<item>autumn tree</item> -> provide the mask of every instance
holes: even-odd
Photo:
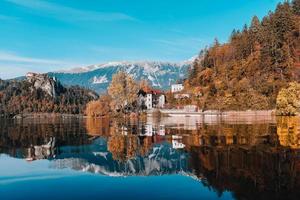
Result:
[[[150,88],[151,88],[149,83],[148,80],[144,79],[142,79],[139,83],[139,89],[141,89],[145,91],[146,90]]]
[[[61,86],[58,82],[59,88],[57,92],[56,98],[51,97],[44,91],[39,88],[33,87],[33,84],[26,80],[17,81],[16,79],[11,81],[0,81],[0,116],[4,116],[9,117],[14,116],[18,114],[37,113],[47,113],[80,114],[84,114],[86,104],[90,101],[98,98],[98,95],[90,90],[84,89],[76,86],[68,87],[68,88]]]
[[[275,108],[277,95],[280,89],[287,86],[289,82],[296,81],[300,70],[294,66],[298,57],[296,53],[300,46],[300,28],[299,17],[297,13],[299,9],[299,0],[295,0],[290,3],[287,1],[279,4],[274,12],[270,12],[261,21],[255,16],[253,17],[250,25],[245,25],[242,30],[233,30],[230,38],[228,42],[224,44],[215,41],[209,48],[205,48],[194,62],[193,66],[190,71],[185,86],[188,92],[194,94],[193,88],[201,88],[203,95],[197,99],[196,103],[205,109],[220,109],[228,110],[237,109],[241,110],[250,109],[268,109]]]
[[[287,88],[285,88],[281,89],[278,95],[276,103],[276,114],[278,115],[282,115],[286,116],[286,115],[290,116],[291,115],[295,115],[299,112],[300,106],[300,84],[296,82],[291,82]]]
[[[86,107],[86,111],[85,112],[87,116],[92,117],[98,117],[105,116],[109,115],[110,111],[110,102],[111,100],[109,96],[105,95],[102,95],[98,100],[94,100],[89,102]]]
[[[120,71],[113,76],[112,81],[108,89],[108,93],[112,99],[111,104],[112,108],[117,111],[119,110],[120,111],[124,113],[127,110],[132,110],[137,100],[138,86],[134,79],[129,75],[126,73],[122,71]]]
[[[296,15],[300,15],[300,0],[293,0],[292,3],[293,10]]]
[[[108,149],[112,154],[114,160],[123,161],[127,160],[126,159],[126,136],[119,134],[115,134],[109,137],[107,147],[108,145]]]

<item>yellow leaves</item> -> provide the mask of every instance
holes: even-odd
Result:
[[[285,88],[281,89],[277,97],[276,102],[276,114],[279,115],[295,115],[299,112],[300,104],[300,84],[295,82],[291,82],[293,83],[290,83],[288,88]]]
[[[223,90],[225,86],[224,82],[220,80],[215,80],[214,83],[217,90]]]
[[[299,137],[299,126],[300,118],[295,116],[293,117],[278,117],[277,120],[277,133],[280,144],[281,145],[287,147],[293,148],[294,149],[298,149],[300,148]]]
[[[107,96],[103,96],[98,100],[89,102],[86,107],[86,111],[85,112],[87,116],[92,117],[99,117],[103,116],[108,115],[110,111],[110,107],[109,102],[110,104],[110,98]]]
[[[112,154],[114,159],[117,160],[124,161],[126,157],[125,152],[126,143],[125,145],[126,139],[127,138],[123,135],[111,135],[113,136],[109,137],[108,144],[108,149]]]
[[[127,106],[131,106],[137,99],[138,88],[139,88],[137,84],[131,76],[124,72],[121,71],[119,72],[113,76],[112,81],[108,89],[108,94],[111,96],[112,100],[112,104],[115,110],[119,109],[123,109]]]
[[[145,91],[150,88],[148,81],[144,79],[142,79],[139,83],[139,88]]]

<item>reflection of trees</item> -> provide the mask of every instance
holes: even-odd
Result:
[[[136,136],[131,135],[127,137],[127,159],[129,159],[133,158],[137,155],[139,154],[138,149],[138,137]]]
[[[220,194],[225,191],[232,191],[234,195],[237,199],[282,199],[297,198],[300,194],[300,163],[299,159],[300,153],[297,149],[299,148],[299,117],[285,118],[277,118],[277,127],[271,124],[239,125],[230,125],[226,124],[222,125],[204,126],[201,129],[192,131],[190,136],[184,137],[184,141],[187,145],[187,149],[190,153],[190,164],[192,169],[199,178],[204,178],[204,183],[212,187]]]
[[[108,150],[112,153],[113,157],[114,160],[118,160],[123,161],[126,159],[126,143],[126,136],[122,135],[114,135],[110,137],[109,136],[108,145]]]
[[[100,166],[107,165],[110,170],[115,170],[113,163],[119,166],[124,166],[125,171],[131,163],[136,163],[135,169],[139,169],[141,161],[136,161],[148,156],[154,145],[163,141],[172,141],[173,135],[180,135],[180,142],[185,143],[185,150],[180,152],[188,152],[190,168],[185,171],[191,171],[219,193],[229,190],[239,199],[248,199],[293,198],[300,194],[300,158],[299,143],[299,120],[296,116],[292,118],[278,118],[277,125],[273,124],[236,124],[202,125],[196,130],[175,129],[166,127],[165,136],[159,135],[157,130],[153,131],[154,135],[146,133],[144,125],[138,123],[114,121],[110,127],[109,119],[88,119],[84,122],[80,121],[61,122],[48,124],[42,123],[32,124],[28,123],[0,125],[0,143],[1,151],[10,151],[10,155],[25,154],[29,152],[36,157],[36,152],[30,152],[33,145],[42,145],[47,143],[51,137],[55,137],[58,146],[66,146],[86,144],[84,151],[79,152],[83,147],[77,147],[61,148],[65,153],[61,158],[65,156],[76,157],[80,160],[93,158],[91,162],[92,166],[96,163]],[[163,166],[165,161],[171,154],[162,153],[164,159],[155,160],[155,166]],[[97,143],[97,139],[93,140],[86,132],[93,136],[106,136],[98,139],[105,140],[105,144]],[[22,147],[26,149],[19,153],[15,147]],[[46,149],[40,149],[42,157]],[[107,155],[101,157],[99,152]],[[58,147],[56,152],[50,154],[59,153]],[[186,165],[186,159],[183,164]]]
[[[139,151],[141,156],[146,156],[154,144],[151,137],[139,137],[140,141],[142,141],[142,143],[140,145],[140,151]]]
[[[149,151],[153,145],[153,144],[149,138],[150,137],[139,137],[136,135],[127,135],[127,136],[119,134],[114,134],[108,138],[108,150],[112,153],[113,157],[115,160],[124,161],[131,159],[139,155],[146,155]]]
[[[110,132],[110,119],[107,117],[103,118],[87,118],[85,122],[86,122],[86,126],[87,132],[89,135],[96,136],[109,136]]]
[[[300,193],[300,182],[299,163],[298,159],[300,155],[299,152],[290,151],[279,148],[260,148],[256,147],[248,149],[237,147],[225,147],[221,148],[207,147],[192,147],[190,154],[190,164],[196,176],[203,177],[206,183],[211,186],[220,194],[225,191],[232,191],[234,195],[237,199],[281,199],[296,198]]]
[[[8,154],[15,157],[27,157],[32,153],[32,149],[36,146],[41,146],[47,144],[54,137],[56,141],[56,146],[73,145],[80,145],[87,144],[91,143],[84,127],[79,119],[63,119],[49,120],[39,119],[41,120],[26,121],[26,120],[18,122],[16,121],[0,121],[0,151]]]
[[[129,122],[125,123],[123,122],[115,121],[112,126],[110,130],[110,136],[108,139],[108,149],[113,155],[114,159],[118,160],[123,161],[133,158],[139,155],[146,155],[154,144],[152,137],[140,136],[144,134],[145,129],[143,125]]]
[[[299,149],[300,147],[300,118],[298,117],[281,117],[277,118],[277,133],[280,144],[280,145],[294,149]]]
[[[276,141],[277,137],[274,133],[276,132],[275,126],[268,124],[254,124],[256,125],[248,124],[223,124],[219,125],[204,125],[196,130],[173,129],[167,128],[165,133],[168,135],[183,135],[183,142],[186,146],[187,149],[197,146],[212,146],[216,147],[233,146],[242,146],[246,148],[256,146],[262,144],[267,143],[271,146],[276,145]]]

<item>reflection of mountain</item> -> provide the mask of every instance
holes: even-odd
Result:
[[[63,147],[59,149],[60,153],[52,163],[52,167],[59,168],[70,168],[75,170],[86,171],[112,176],[121,176],[140,175],[145,176],[154,175],[175,174],[181,172],[188,172],[187,160],[188,158],[185,153],[175,150],[167,143],[162,143],[151,148],[148,154],[144,156],[138,156],[122,161],[114,160],[112,153],[109,152],[107,148],[107,144],[106,140],[99,138],[93,142],[93,144],[81,147]]]

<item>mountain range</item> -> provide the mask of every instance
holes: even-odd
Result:
[[[174,62],[165,62],[145,61],[129,62],[125,61],[121,62],[110,62],[103,64],[93,65],[85,67],[68,70],[53,72],[49,72],[48,75],[57,79],[64,85],[69,86],[76,85],[90,89],[91,89],[99,93],[104,93],[112,80],[112,76],[119,71],[124,71],[132,75],[134,79],[138,81],[143,79],[148,80],[149,84],[156,88],[160,89],[165,90],[169,89],[171,84],[172,84],[187,77],[188,71],[191,66],[193,59],[189,59],[191,60],[176,63]]]

